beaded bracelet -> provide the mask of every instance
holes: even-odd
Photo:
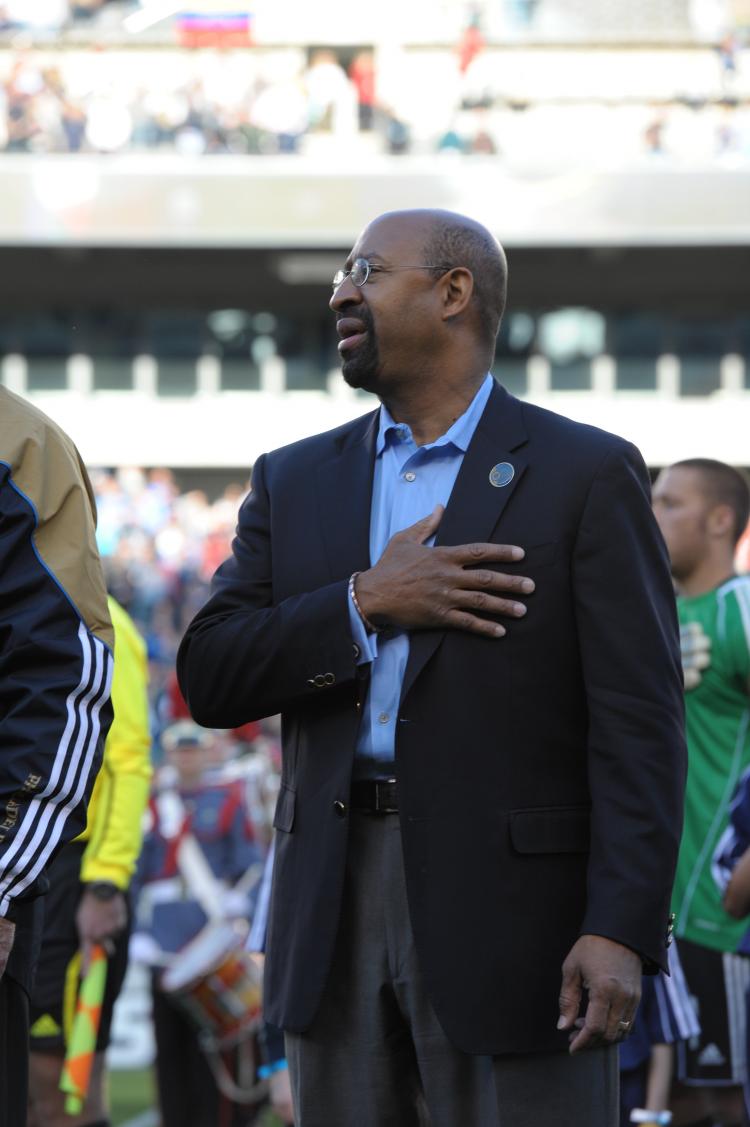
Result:
[[[363,624],[368,632],[373,633],[378,633],[380,628],[371,623],[363,611],[357,597],[355,589],[355,582],[360,573],[357,571],[352,574],[349,580],[348,586],[349,596]]]

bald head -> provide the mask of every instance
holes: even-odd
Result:
[[[436,275],[454,267],[464,267],[472,273],[474,287],[471,304],[476,316],[477,328],[486,343],[494,345],[505,307],[507,292],[507,261],[501,245],[485,226],[466,216],[442,209],[411,209],[384,213],[370,225],[371,229],[382,222],[402,226],[418,236],[422,246],[425,263],[434,264]]]

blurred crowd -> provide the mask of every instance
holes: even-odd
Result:
[[[529,101],[507,93],[501,68],[487,48],[478,28],[469,25],[454,49],[379,68],[375,52],[291,49],[260,56],[245,52],[142,52],[136,61],[129,50],[0,53],[0,150],[10,153],[65,153],[174,152],[185,155],[238,154],[264,155],[327,152],[329,141],[356,143],[355,155],[383,152],[395,155],[433,153],[494,155],[512,162],[536,155],[561,135],[573,152],[701,158],[728,152],[750,155],[750,108],[736,88],[740,42],[730,36],[719,49],[714,96],[693,91],[657,105],[593,97],[572,102]],[[430,90],[430,99],[413,99],[414,84]]]
[[[221,496],[212,503],[201,489],[181,493],[171,470],[158,468],[147,471],[133,467],[110,472],[102,470],[91,473],[98,506],[97,537],[111,593],[131,615],[147,643],[150,670],[151,728],[156,737],[165,727],[187,715],[177,693],[174,672],[176,649],[189,621],[206,600],[210,580],[217,567],[228,556],[240,504],[247,489],[240,482],[228,485]]]

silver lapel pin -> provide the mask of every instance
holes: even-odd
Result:
[[[489,481],[492,486],[499,488],[507,486],[513,479],[515,472],[513,465],[508,462],[501,462],[494,466],[489,473]]]

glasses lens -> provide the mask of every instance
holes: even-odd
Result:
[[[369,262],[363,258],[358,258],[354,263],[351,272],[351,280],[355,286],[360,287],[364,285],[368,278],[370,269]]]
[[[346,276],[346,272],[342,269],[340,269],[335,273],[332,284],[334,290],[336,290],[343,282]]]

